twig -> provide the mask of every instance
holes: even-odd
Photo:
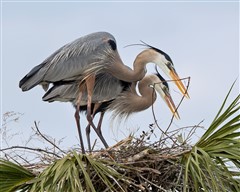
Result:
[[[62,157],[52,152],[50,152],[46,150],[38,148],[33,148],[21,146],[11,146],[13,147],[3,148],[5,149],[0,149],[0,151],[3,151],[1,152],[13,149],[24,149],[34,151],[41,152],[45,152],[45,153],[53,155],[59,158],[60,158]]]
[[[195,132],[198,127],[201,127],[199,125],[205,120],[203,120],[201,121],[196,125],[194,126],[193,127],[190,131],[185,140],[187,141],[187,140],[191,138],[191,137]]]
[[[30,164],[29,160],[28,162],[27,159],[24,158],[20,155],[16,154],[17,156],[18,157],[24,161],[25,162],[29,164]]]
[[[47,138],[41,133],[36,122],[37,121],[34,121],[35,127],[37,131],[44,140],[45,138],[45,140],[56,148],[63,153],[66,154],[66,153],[57,146]]]
[[[144,150],[138,153],[133,156],[127,158],[127,162],[136,161],[144,157],[149,154],[149,150],[151,150],[147,148],[147,149]]]
[[[5,158],[9,161],[9,159],[11,159],[17,164],[20,166],[22,165],[12,157],[6,153],[4,151],[3,153],[5,154]]]
[[[180,181],[182,174],[183,168],[184,167],[180,166],[180,170],[176,183],[176,185],[178,185]]]
[[[186,77],[188,78],[179,79],[181,80],[188,79],[188,83],[186,87],[186,90],[179,103],[177,106],[175,111],[174,112],[175,114],[178,110],[178,109],[183,101],[185,97],[185,96],[187,93],[190,83],[190,77]],[[165,133],[168,131],[173,121],[174,117],[174,115],[172,115],[172,117],[168,126],[166,130],[165,129]]]
[[[168,137],[166,138],[170,138],[174,144],[177,144],[172,138],[167,135],[167,131],[168,131],[173,121],[174,117],[174,115],[172,115],[170,122],[166,130],[164,131],[161,129],[157,122],[156,116],[154,111],[154,107],[152,103],[152,111],[154,119],[154,121],[159,130],[162,132],[162,135],[165,135]],[[189,87],[190,81],[190,77],[186,77],[188,78],[183,78],[179,80],[183,80],[188,79],[188,83],[186,87],[186,90],[179,103],[177,106],[175,111],[174,112],[175,114],[178,110],[178,109],[180,106],[184,98],[187,93]],[[165,82],[175,81],[177,80],[165,80]],[[158,82],[160,83],[154,83],[153,87],[155,87],[155,84],[159,84],[163,82]],[[154,93],[153,91],[152,98],[154,97]],[[162,137],[161,135],[160,139],[161,141]]]
[[[166,192],[168,191],[162,188],[162,187],[155,184],[147,179],[141,175],[139,174],[140,177],[147,182],[159,189],[165,192]]]
[[[170,133],[179,132],[181,130],[187,129],[191,129],[196,127],[197,128],[205,128],[203,126],[199,126],[200,122],[198,125],[191,126],[187,126],[176,129],[171,131],[167,132],[169,134]],[[202,122],[205,120],[200,121]]]

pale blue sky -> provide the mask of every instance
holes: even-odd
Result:
[[[189,92],[191,99],[183,102],[179,111],[182,120],[174,121],[173,129],[197,124],[204,119],[202,125],[207,127],[214,117],[234,80],[239,77],[239,6],[237,2],[227,3],[198,3],[175,2],[167,3],[162,2],[122,3],[106,3],[102,2],[96,3],[78,2],[72,3],[66,2],[56,3],[31,2],[25,3],[10,2],[4,1],[2,6],[2,113],[13,111],[24,114],[17,123],[8,125],[15,131],[22,133],[19,140],[13,141],[20,144],[22,139],[27,138],[34,120],[40,121],[40,129],[45,133],[57,139],[66,137],[62,147],[70,147],[78,142],[77,132],[74,119],[74,110],[70,103],[45,103],[40,99],[44,93],[40,86],[23,93],[18,87],[19,80],[35,66],[42,62],[48,56],[61,46],[81,36],[97,31],[107,31],[113,34],[117,40],[119,53],[124,61],[130,68],[135,57],[143,49],[137,46],[124,48],[128,44],[138,43],[142,40],[168,53],[171,57],[179,76],[184,77],[190,76],[191,80]],[[151,109],[130,117],[126,123],[119,125],[118,131],[109,125],[109,114],[105,117],[103,125],[103,133],[111,145],[114,143],[114,138],[121,139],[124,132],[127,136],[133,130],[139,129],[147,131],[149,123],[153,123]],[[164,103],[159,99],[154,106],[159,124],[163,128],[168,125],[171,115]],[[181,99],[174,84],[170,84],[172,94],[176,103]],[[239,83],[236,84],[231,99],[239,93]],[[84,129],[86,124],[85,117],[83,115],[81,124]],[[153,64],[148,64],[148,74],[153,70]],[[202,131],[197,129],[197,135],[201,136]]]

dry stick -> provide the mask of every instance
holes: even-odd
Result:
[[[193,126],[186,138],[185,141],[186,141],[191,138],[191,137],[195,132],[198,127],[201,127],[199,125],[205,120],[201,120],[203,121],[200,121],[197,125]]]
[[[157,122],[157,120],[154,110],[154,109],[153,105],[154,107],[153,102],[154,98],[153,100],[154,96],[154,91],[152,94],[152,107],[151,107],[154,120],[155,124],[162,133],[162,134],[166,134],[164,132],[160,127]],[[156,83],[154,83],[153,87],[154,89],[154,87]],[[171,137],[170,139],[174,142]]]
[[[174,113],[178,111],[178,109],[183,101],[185,97],[185,96],[187,93],[190,83],[190,77],[186,77],[188,78],[179,79],[181,80],[188,79],[188,83],[186,87],[186,90],[179,103],[176,108],[175,112]],[[173,114],[170,122],[169,125],[166,130],[165,133],[166,134],[170,127],[173,121],[174,117],[174,116]]]
[[[159,130],[162,132],[162,136],[163,134],[165,135],[172,140],[175,145],[176,143],[172,138],[167,135],[167,132],[171,125],[173,121],[174,116],[173,114],[168,127],[166,130],[167,131],[163,131],[160,127],[157,122],[156,116],[154,111],[154,107],[152,103],[152,111],[154,119],[154,121]],[[186,90],[184,94],[186,94],[189,86],[190,81],[190,77],[186,77],[188,78],[183,78],[179,80],[183,80],[188,79],[187,89]],[[181,104],[184,98],[184,97],[183,95],[179,103],[176,108],[175,112],[177,112],[177,111]],[[175,80],[165,80],[165,82],[173,81],[177,81]],[[156,85],[154,84],[158,84],[163,82],[158,82],[160,83],[154,83],[153,87]],[[152,98],[154,97],[154,93],[153,91]],[[160,139],[160,141],[162,137],[161,135]]]
[[[21,146],[11,146],[13,147],[3,148],[5,149],[0,149],[1,152],[2,150],[2,152],[7,150],[16,149],[24,149],[32,151],[42,152],[46,152],[45,153],[53,155],[59,158],[60,158],[62,157],[52,152],[50,152],[46,150],[39,148],[33,148]]]
[[[5,154],[5,158],[9,161],[9,159],[11,159],[17,164],[20,166],[22,165],[12,157],[6,153],[4,151],[3,153]]]
[[[92,146],[91,151],[93,151],[96,145],[97,141],[97,140],[96,138]]]
[[[30,164],[30,162],[26,159],[22,157],[21,156],[21,155],[16,154],[18,158],[22,159],[22,160],[28,164]]]
[[[169,133],[179,132],[180,130],[187,129],[200,128],[204,128],[204,126],[200,126],[199,124],[200,124],[204,121],[202,120],[198,125],[191,126],[187,126],[176,129],[168,132]]]
[[[139,175],[142,179],[154,186],[159,189],[165,192],[166,192],[168,191],[162,188],[162,187],[155,184],[141,175]]]
[[[44,140],[45,138],[45,140],[56,148],[63,153],[66,154],[66,153],[57,146],[42,134],[39,129],[37,125],[36,121],[34,121],[35,127],[37,131]]]

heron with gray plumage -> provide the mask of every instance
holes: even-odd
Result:
[[[108,148],[108,145],[104,138],[102,134],[101,127],[103,117],[106,111],[111,111],[113,117],[118,117],[120,118],[127,117],[133,113],[142,111],[150,107],[156,100],[157,95],[155,91],[157,91],[160,95],[176,118],[179,118],[179,116],[174,103],[171,97],[169,90],[168,84],[162,76],[159,73],[148,75],[138,82],[138,88],[140,95],[137,92],[136,87],[136,83],[130,83],[118,80],[110,75],[106,74],[108,80],[116,80],[108,85],[114,85],[114,90],[121,90],[120,92],[116,91],[109,92],[108,95],[109,100],[105,100],[106,96],[101,98],[98,96],[105,92],[104,90],[109,91],[107,86],[100,88],[101,83],[102,84],[106,85],[106,83],[104,83],[105,79],[102,79],[102,75],[98,75],[96,78],[96,82],[93,93],[92,104],[92,117],[94,118],[95,115],[100,112],[100,116],[96,131],[98,136],[106,148]],[[43,97],[43,101],[53,102],[56,101],[68,102],[72,102],[73,106],[76,107],[77,97],[79,93],[78,84],[72,83],[73,84],[58,85],[54,85]],[[80,109],[81,112],[87,110],[86,104],[87,102],[87,97],[86,92],[81,100]],[[90,123],[86,128],[86,133],[89,151],[92,149],[90,139]]]
[[[104,32],[97,32],[79,38],[72,42],[65,45],[56,51],[41,63],[35,67],[20,81],[19,86],[23,91],[27,91],[36,86],[41,84],[46,91],[50,83],[61,84],[75,82],[79,83],[79,92],[75,114],[76,121],[81,144],[82,148],[84,148],[80,126],[79,108],[80,106],[82,95],[86,87],[87,99],[87,119],[91,126],[95,126],[92,121],[91,112],[91,107],[93,91],[97,74],[110,74],[117,79],[129,82],[135,82],[140,80],[146,75],[146,63],[154,63],[164,71],[167,76],[175,81],[175,83],[183,94],[188,97],[187,91],[176,72],[171,59],[167,54],[160,50],[153,47],[149,46],[137,56],[133,64],[133,70],[131,69],[123,63],[118,53],[117,48],[116,40],[110,33]]]

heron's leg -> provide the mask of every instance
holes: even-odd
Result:
[[[93,75],[89,76],[85,81],[87,90],[88,99],[87,97],[87,119],[89,123],[88,124],[86,128],[86,134],[88,145],[89,150],[91,153],[91,149],[90,134],[90,125],[94,123],[92,122],[94,114],[93,113],[93,117],[92,114],[91,109],[92,101],[92,97],[94,88],[95,80],[95,75]]]
[[[82,136],[80,124],[80,116],[79,114],[80,110],[80,106],[82,94],[81,85],[79,88],[80,91],[78,96],[76,109],[75,114],[75,118],[77,126],[79,138],[80,139],[80,143],[83,155],[84,153],[85,155],[85,150]]]
[[[89,123],[93,128],[97,134],[98,136],[101,140],[106,148],[108,148],[108,145],[102,136],[98,131],[92,120],[91,111],[92,98],[95,82],[95,75],[92,75],[90,76],[85,80],[87,89],[88,96],[87,107],[87,119]]]
[[[92,123],[89,124],[93,127],[94,130],[97,134],[100,139],[105,147],[105,148],[109,148],[108,144],[107,143],[102,135],[101,130],[100,131],[95,127],[96,126]]]
[[[98,124],[97,128],[94,129],[100,139],[103,143],[106,148],[108,148],[108,145],[105,140],[103,136],[102,137],[101,126],[103,117],[104,113],[105,112],[101,112],[100,118]],[[90,122],[86,128],[86,133],[88,144],[89,151],[91,151],[92,148],[90,138]],[[92,118],[94,118],[96,114],[97,109],[101,106],[101,103],[95,103],[94,106],[92,116]]]
[[[106,149],[107,148],[109,147],[102,135],[101,132],[98,131],[98,127],[97,129],[96,127],[91,120],[90,122],[89,120],[89,125],[91,125],[91,126],[94,130],[102,142]],[[93,115],[92,113],[93,119],[96,113],[96,111],[101,105],[101,103],[96,103],[94,104]]]
[[[108,148],[109,147],[107,143],[102,134],[101,128],[103,117],[105,113],[106,112],[101,112],[98,124],[97,128],[96,128],[98,136],[101,140],[105,147],[106,148]]]
[[[86,84],[87,92],[88,96],[87,97],[87,120],[92,123],[92,118],[91,114],[92,116],[91,110],[92,98],[95,82],[95,75],[92,75],[90,76],[85,80]]]
[[[102,135],[101,127],[103,119],[105,112],[101,112],[98,124],[97,129],[100,135],[101,134]]]
[[[91,129],[90,131],[91,126],[90,128],[90,123],[89,123],[86,128],[85,131],[86,129],[86,134],[88,145],[89,152],[91,152],[92,148],[91,144],[90,135]],[[96,113],[96,110],[99,108],[100,104],[99,103],[95,103],[94,106],[92,114],[92,119],[93,119]]]
[[[100,117],[99,119],[97,129],[96,127],[97,134],[100,139],[103,143],[106,148],[107,148],[109,147],[107,143],[102,134],[101,130],[101,126],[103,118],[105,111],[101,111]],[[101,108],[102,103],[95,103],[93,111],[93,116],[95,116],[97,109],[99,109],[100,106]]]
[[[91,129],[90,131],[90,124],[88,124],[85,130],[86,130],[86,135],[88,146],[89,151],[90,153],[92,149],[91,145],[90,134]]]

